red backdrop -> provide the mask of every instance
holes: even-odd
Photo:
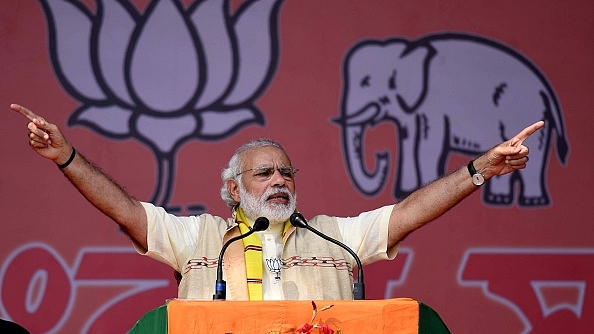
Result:
[[[441,218],[407,237],[396,260],[366,267],[367,296],[371,298],[412,297],[433,307],[442,317],[453,333],[537,333],[586,332],[593,323],[594,246],[592,222],[592,149],[588,146],[593,140],[591,108],[594,71],[592,46],[594,3],[587,1],[390,1],[299,0],[281,2],[278,14],[278,62],[261,94],[252,100],[265,118],[265,125],[250,124],[218,140],[196,139],[185,141],[176,152],[176,175],[168,204],[184,209],[199,202],[211,213],[227,217],[229,211],[219,197],[220,171],[238,145],[252,138],[270,137],[284,144],[298,172],[299,209],[308,217],[321,213],[348,217],[398,200],[393,197],[395,166],[393,161],[384,184],[378,194],[367,196],[358,191],[348,174],[341,139],[341,127],[332,121],[340,116],[343,83],[342,67],[347,51],[362,40],[399,37],[414,40],[425,35],[453,31],[486,37],[523,54],[545,76],[558,98],[571,151],[566,165],[560,163],[552,140],[544,176],[551,202],[545,206],[525,207],[519,205],[495,206],[484,203],[479,190]],[[155,155],[147,143],[132,137],[115,139],[87,126],[68,125],[69,116],[84,103],[68,92],[52,63],[47,17],[41,1],[1,1],[0,6],[0,103],[4,108],[0,129],[2,136],[0,178],[0,318],[13,320],[36,332],[112,332],[128,330],[142,314],[177,295],[171,268],[135,254],[127,237],[114,224],[85,201],[52,163],[37,156],[27,145],[26,119],[8,108],[11,103],[22,103],[59,126],[75,146],[140,200],[149,200],[157,182]],[[365,134],[367,169],[374,168],[373,151],[387,149],[394,162],[398,156],[398,129],[385,122]],[[468,162],[467,154],[450,154],[446,169],[452,170]],[[130,1],[141,15],[151,1]],[[95,14],[97,6],[94,1],[80,1],[80,5]],[[243,2],[237,1],[230,6],[234,16]],[[182,8],[190,8],[194,1],[183,1]],[[478,115],[475,121],[478,128],[485,126]]]

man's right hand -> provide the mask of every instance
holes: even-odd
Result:
[[[29,119],[28,127],[29,131],[29,145],[40,155],[51,160],[58,165],[62,165],[69,161],[68,168],[61,169],[64,174],[86,199],[102,212],[119,224],[123,231],[129,235],[142,248],[147,249],[147,224],[145,211],[141,203],[128,194],[122,187],[115,183],[112,179],[91,163],[81,154],[77,152],[75,160],[70,160],[70,156],[74,157],[72,145],[67,141],[56,125],[48,122],[30,110],[18,104],[11,104],[11,108]]]
[[[29,119],[30,121],[27,126],[29,133],[29,145],[39,154],[44,157],[53,161],[58,165],[62,164],[68,160],[72,152],[72,147],[65,138],[59,129],[55,124],[50,123],[27,108],[17,104],[11,104],[11,108]]]

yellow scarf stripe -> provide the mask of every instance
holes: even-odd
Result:
[[[263,269],[262,248],[262,244],[259,236],[254,233],[249,236],[242,239],[244,248],[247,281],[249,298],[251,300],[263,300],[263,291],[262,287]],[[250,229],[249,228],[248,221],[241,207],[238,207],[236,211],[236,221],[242,234],[248,233]],[[288,230],[292,226],[289,220],[284,223],[283,237]]]
[[[260,238],[254,233],[242,239],[245,251],[246,273],[247,278],[249,299],[252,300],[263,300],[262,281],[263,271],[262,256],[262,244]],[[237,221],[242,235],[249,232],[248,220],[245,217],[242,209],[238,208],[236,213]]]

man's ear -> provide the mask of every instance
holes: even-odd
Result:
[[[230,180],[227,180],[227,189],[232,198],[238,203],[240,202],[239,189],[239,187],[238,182],[232,179],[228,179]]]

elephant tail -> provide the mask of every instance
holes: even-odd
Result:
[[[569,146],[565,137],[566,136],[558,136],[557,139],[557,145],[556,145],[559,158],[564,166],[567,164],[567,159],[569,151]]]
[[[549,119],[552,122],[556,132],[557,138],[556,145],[558,158],[564,166],[567,164],[568,157],[570,149],[567,139],[566,133],[559,105],[554,93],[551,90],[549,95],[544,92],[540,92],[546,107],[546,113],[545,118]]]

